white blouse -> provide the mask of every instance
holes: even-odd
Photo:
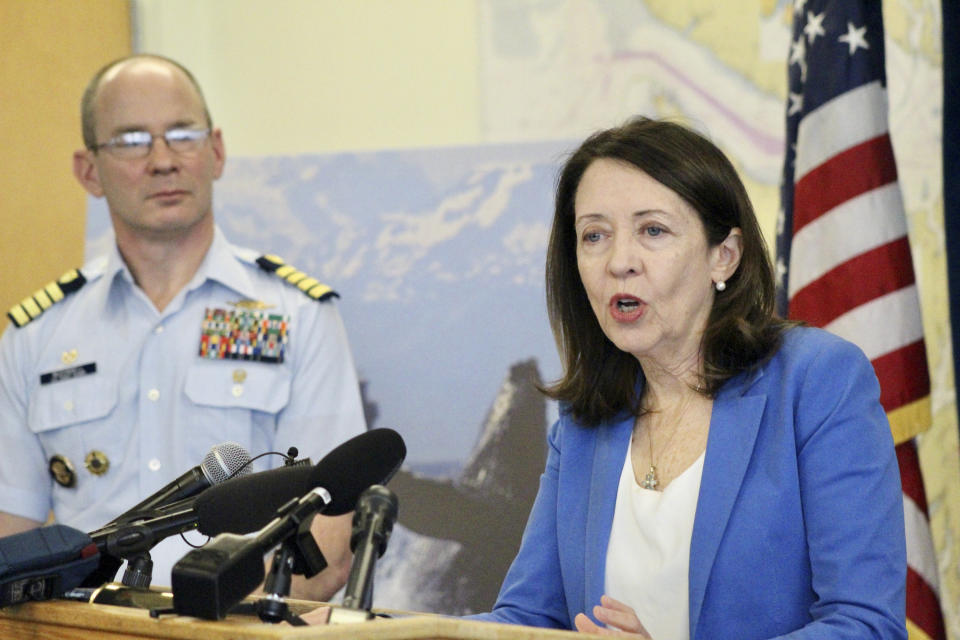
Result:
[[[613,521],[606,558],[605,593],[633,608],[641,622],[654,640],[689,640],[688,602],[688,579],[690,544],[704,461],[704,453],[661,492],[642,488],[635,479],[631,461],[632,442],[628,449],[619,484]]]

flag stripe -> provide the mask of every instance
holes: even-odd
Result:
[[[880,246],[843,263],[801,289],[792,296],[790,304],[791,314],[817,326],[823,326],[837,318],[852,306],[856,306],[914,283],[913,269],[902,269],[902,264],[909,264],[911,259],[909,243],[905,236]],[[862,274],[871,274],[866,279]]]
[[[934,549],[926,510],[905,493],[903,497],[903,505],[905,516],[905,528],[907,544],[907,555],[908,565],[925,580],[935,594],[939,592],[939,582],[936,555]],[[906,448],[914,449],[914,442],[910,441],[899,445],[898,450]],[[917,486],[921,495],[921,499],[925,504],[925,499],[922,484]],[[908,468],[908,474],[913,474],[913,470]],[[907,464],[900,467],[907,468]]]
[[[871,361],[879,357],[923,338],[923,327],[917,312],[918,300],[916,285],[911,285],[856,307],[824,326],[824,328],[858,345]]]
[[[801,179],[812,169],[842,151],[888,132],[886,112],[875,107],[879,104],[887,105],[885,90],[880,81],[873,81],[852,89],[825,103],[820,107],[805,114],[798,127],[796,143],[795,181]]]
[[[931,591],[939,597],[938,576],[935,553],[932,544],[932,539],[927,516],[916,508],[912,501],[904,496],[905,524],[907,547],[908,566],[922,578],[929,586]]]
[[[906,613],[909,620],[923,631],[931,640],[946,640],[946,635],[939,600],[937,595],[917,572],[908,567],[907,576],[907,586]]]
[[[908,235],[904,216],[878,216],[876,212],[900,209],[902,200],[899,187],[895,182],[865,193],[838,206],[805,226],[793,236],[790,264],[789,293],[791,297],[797,292],[832,269],[861,254]]]
[[[920,471],[918,454],[914,439],[896,446],[896,452],[903,488],[903,492],[916,506],[923,514],[927,514],[928,510],[922,478]]]
[[[890,412],[930,394],[930,382],[926,359],[925,343],[922,339],[874,359],[872,363],[881,386],[881,402],[886,412]]]
[[[794,229],[795,233],[824,213],[851,199],[897,180],[897,173],[889,134],[883,134],[842,151],[806,174],[796,183],[794,193]]]

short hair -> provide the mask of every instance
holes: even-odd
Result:
[[[94,75],[88,83],[82,95],[81,104],[81,120],[83,141],[85,146],[88,150],[94,150],[97,144],[96,138],[94,104],[99,91],[102,79],[112,69],[129,61],[142,59],[147,60],[153,60],[166,63],[182,72],[187,78],[199,95],[204,111],[204,115],[208,128],[212,128],[212,119],[202,90],[194,75],[185,67],[174,60],[158,54],[131,54],[115,60],[101,67]]]
[[[711,141],[686,126],[670,121],[637,117],[618,127],[600,131],[586,139],[564,164],[558,179],[553,223],[546,260],[546,295],[550,322],[564,368],[563,377],[543,390],[551,397],[567,404],[574,417],[586,425],[595,425],[628,411],[637,416],[642,414],[643,373],[635,357],[618,349],[604,334],[590,304],[578,270],[576,253],[575,198],[580,180],[589,165],[601,158],[622,162],[639,169],[680,196],[697,213],[704,226],[708,246],[717,246],[737,226],[742,232],[742,256],[736,272],[727,280],[724,292],[716,294],[701,344],[704,361],[704,376],[698,388],[711,397],[730,378],[759,364],[776,350],[782,333],[790,324],[775,315],[775,284],[773,270],[759,224],[745,189],[730,161]]]

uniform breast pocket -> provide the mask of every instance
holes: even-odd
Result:
[[[289,372],[281,366],[262,363],[220,361],[200,361],[190,366],[185,383],[185,394],[193,406],[186,411],[180,426],[189,430],[191,442],[202,442],[205,447],[210,443],[231,441],[239,444],[251,452],[258,453],[272,448],[277,415],[289,402],[291,383]]]
[[[115,437],[98,437],[99,432],[108,424],[110,415],[114,412],[118,401],[118,391],[112,380],[104,376],[91,375],[78,378],[41,385],[31,399],[28,409],[27,421],[29,427],[40,439],[48,456],[58,454],[76,462],[82,461],[95,442],[103,448],[117,442]],[[107,453],[116,455],[115,450]]]
[[[185,389],[186,396],[198,406],[219,409],[242,409],[275,414],[285,407],[289,401],[291,381],[289,372],[283,366],[259,363],[234,362],[218,360],[199,362],[191,366],[187,374]]]

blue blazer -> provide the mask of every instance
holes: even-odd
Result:
[[[789,638],[906,638],[905,619],[906,553],[901,488],[890,428],[879,401],[879,387],[870,363],[857,347],[821,330],[805,328],[789,330],[779,351],[759,369],[729,380],[715,397],[692,536],[689,569],[689,624],[691,640],[771,638],[790,634]],[[493,611],[476,618],[542,627],[571,628],[577,612],[591,613],[604,591],[605,561],[620,473],[633,430],[631,415],[598,427],[583,427],[562,409],[560,420],[550,428],[548,461],[518,554],[508,573]]]

